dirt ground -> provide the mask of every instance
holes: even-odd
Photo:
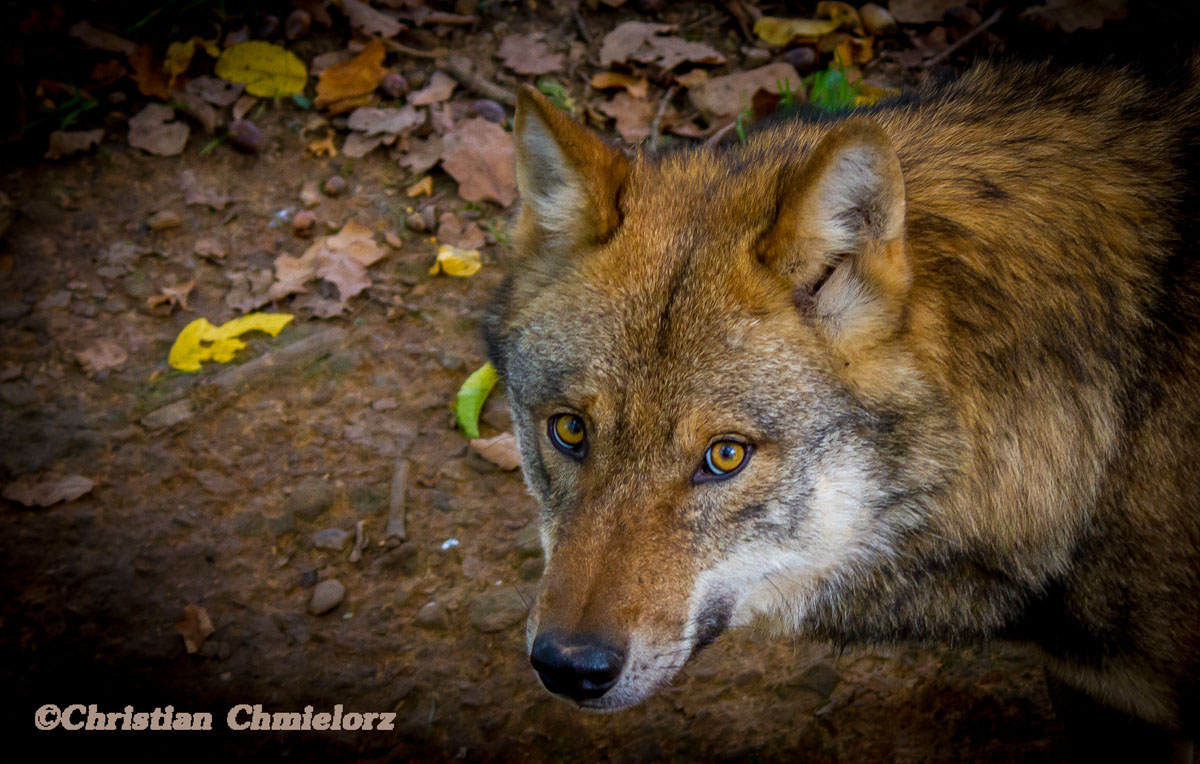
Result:
[[[440,174],[431,197],[411,200],[404,191],[415,178],[382,151],[354,160],[307,154],[297,136],[302,115],[286,102],[257,115],[266,148],[254,155],[193,141],[179,157],[154,157],[111,138],[90,154],[58,162],[10,160],[0,180],[13,219],[0,254],[0,479],[45,472],[84,475],[96,486],[80,499],[46,508],[0,504],[0,664],[9,749],[92,756],[110,747],[134,760],[213,760],[218,755],[365,761],[584,761],[1043,762],[1063,759],[1063,741],[1040,670],[1028,654],[1014,647],[849,650],[740,633],[727,634],[692,663],[671,686],[637,709],[606,716],[584,715],[541,689],[524,653],[523,613],[541,572],[534,505],[516,472],[503,472],[470,452],[449,407],[464,377],[485,360],[478,328],[483,305],[501,277],[505,242],[485,245],[483,269],[470,279],[428,275],[435,247],[428,237],[397,226],[420,202],[502,232],[509,209],[463,202]],[[244,277],[310,245],[292,232],[302,184],[335,175],[348,181],[339,196],[322,195],[313,210],[321,233],[354,219],[372,229],[387,254],[371,268],[372,284],[339,316],[323,319],[281,303],[298,318],[274,339],[255,334],[232,365],[212,364],[192,375],[165,365],[175,335],[197,316],[218,324],[239,315],[226,298]],[[38,732],[33,712],[48,704],[96,703],[102,711],[165,709],[214,714],[212,732]],[[242,702],[275,711],[396,712],[394,731],[291,732],[227,731],[226,712]],[[397,461],[407,461],[407,541],[382,542]],[[119,367],[87,375],[77,355],[103,340],[114,340],[129,356]],[[192,655],[176,628],[190,604],[206,610],[214,631]],[[329,578],[345,586],[344,600],[322,616],[308,612],[315,584]],[[195,280],[185,308],[146,305],[162,287]],[[502,394],[483,413],[484,435],[509,429]],[[232,198],[223,209],[184,202],[196,184]],[[202,239],[216,239],[230,252],[221,263],[195,254]],[[265,357],[254,375],[233,380],[226,371]],[[179,224],[156,231],[146,221],[167,209]],[[367,538],[357,562],[350,559],[357,522]],[[284,351],[304,340],[306,352]]]

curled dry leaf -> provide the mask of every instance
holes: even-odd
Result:
[[[420,180],[411,185],[406,191],[406,195],[411,198],[431,195],[433,189],[431,176],[426,175]]]
[[[356,132],[352,132],[347,135],[342,147],[342,153],[347,157],[357,159],[365,156],[383,143],[385,136],[381,135],[371,136]]]
[[[648,94],[649,83],[646,77],[634,77],[630,75],[616,72],[602,72],[595,75],[590,83],[593,88],[600,89],[623,88],[633,98],[640,99],[645,98]],[[692,72],[704,72],[698,69]]]
[[[385,73],[382,64],[386,55],[383,43],[373,39],[364,48],[361,53],[348,61],[330,66],[323,71],[318,79],[314,104],[333,113],[340,113],[366,104]]]
[[[425,87],[410,94],[408,98],[409,103],[413,105],[426,105],[447,100],[451,95],[457,85],[457,80],[439,70],[433,74]]]
[[[180,175],[179,185],[183,192],[186,205],[194,205],[207,206],[217,210],[223,210],[231,200],[227,194],[220,193],[212,186],[201,182],[192,170],[184,170]]]
[[[629,21],[619,25],[603,39],[600,53],[601,65],[607,67],[630,60],[647,64],[657,64],[667,71],[686,61],[705,64],[723,64],[726,58],[712,47],[703,44],[692,42],[676,37],[665,37],[659,36],[675,29],[674,25]]]
[[[648,100],[633,98],[628,93],[620,92],[612,100],[600,104],[598,108],[604,113],[616,119],[616,128],[626,142],[637,143],[649,136],[651,123],[656,113],[656,105]]]
[[[184,371],[200,371],[202,361],[228,362],[247,344],[236,337],[250,331],[262,331],[275,336],[295,317],[289,314],[277,313],[252,313],[229,321],[216,327],[204,318],[195,319],[181,330],[169,352],[168,363],[174,368]]]
[[[205,100],[186,91],[175,90],[172,95],[172,101],[177,104],[190,116],[200,123],[206,133],[213,133],[216,129],[224,124],[224,116]]]
[[[453,131],[445,136],[441,165],[459,184],[459,196],[468,201],[493,201],[502,206],[508,206],[515,200],[516,188],[514,165],[514,150],[512,136],[500,126],[481,118],[474,118],[463,122]]]
[[[755,93],[762,89],[778,95],[780,84],[786,82],[794,94],[803,93],[803,85],[800,76],[790,64],[779,62],[751,70],[714,78],[700,86],[689,90],[689,95],[694,105],[706,114],[715,119],[732,117],[749,106]]]
[[[152,309],[160,305],[166,304],[171,309],[177,306],[185,310],[188,310],[187,299],[189,294],[196,287],[196,281],[192,280],[175,286],[161,288],[160,293],[147,298],[147,306]]]
[[[334,142],[334,131],[331,129],[324,138],[311,141],[306,145],[306,150],[314,156],[319,156],[326,155],[331,157],[335,157],[339,154]]]
[[[793,39],[815,39],[841,28],[841,22],[835,19],[820,19],[786,18],[762,16],[755,23],[753,31],[758,37],[769,44],[779,46],[788,45]]]
[[[57,159],[87,150],[101,142],[104,133],[103,129],[99,129],[84,131],[55,131],[50,134],[48,150],[43,157],[47,159]]]
[[[190,133],[189,127],[181,122],[171,122],[175,115],[172,109],[162,104],[150,103],[129,121],[129,141],[130,145],[156,155],[171,156],[179,154],[183,151]]]
[[[80,21],[70,28],[68,34],[72,37],[79,39],[88,47],[93,49],[133,56],[137,55],[139,47],[136,43],[104,30],[95,27],[86,21]]]
[[[479,250],[463,250],[448,244],[440,244],[436,259],[429,271],[430,276],[442,273],[450,276],[463,277],[469,277],[478,272],[482,267],[481,256]]]
[[[520,457],[515,436],[509,432],[505,432],[490,438],[479,438],[470,440],[470,449],[489,462],[506,471],[512,471],[520,467]]]
[[[214,77],[206,76],[191,78],[184,86],[185,92],[202,99],[211,105],[223,108],[233,105],[243,93],[245,86],[241,83],[231,82]]]
[[[369,37],[381,37],[385,39],[393,37],[405,29],[405,26],[395,19],[376,10],[359,0],[341,0],[341,9],[354,29]]]
[[[453,212],[445,212],[439,218],[439,224],[436,235],[439,241],[453,246],[461,250],[477,250],[483,247],[486,242],[482,232],[476,222],[464,220]]]
[[[542,33],[530,33],[528,34],[510,34],[502,41],[497,54],[507,67],[520,74],[543,74],[561,70],[564,66],[564,56],[560,53],[552,53],[550,47],[544,42]]]
[[[139,92],[145,95],[165,100],[169,97],[170,90],[166,76],[161,67],[156,64],[153,57],[153,51],[149,45],[142,45],[135,54],[129,56],[128,61],[132,70],[131,77],[138,86]]]
[[[321,300],[311,306],[322,317],[334,316],[344,310],[347,301],[372,283],[365,269],[384,256],[385,250],[375,243],[372,230],[352,219],[335,235],[321,238],[314,242],[299,259],[284,254],[275,260],[276,282],[268,291],[268,297],[274,301],[290,294],[306,292],[305,284],[315,276],[338,286],[338,300]]]
[[[187,654],[195,654],[200,650],[206,640],[215,630],[207,611],[201,606],[190,604],[186,606],[183,619],[175,624],[175,630],[183,637]]]
[[[92,480],[79,475],[66,476],[54,473],[22,475],[6,487],[2,494],[4,498],[21,504],[28,507],[48,507],[61,502],[73,501],[87,494],[94,488],[95,484]]]
[[[442,136],[435,134],[424,140],[410,138],[408,142],[407,151],[400,160],[400,164],[413,173],[425,173],[440,161],[443,148],[443,140]]]
[[[425,114],[423,110],[419,110],[410,105],[399,108],[384,108],[366,107],[358,108],[349,115],[348,124],[349,129],[362,132],[367,135],[386,134],[396,134],[410,130],[424,122]]]
[[[76,358],[88,377],[93,377],[101,372],[121,367],[127,360],[128,356],[125,350],[113,340],[106,338],[102,338],[86,349],[75,354]]]

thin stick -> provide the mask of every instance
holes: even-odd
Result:
[[[573,19],[581,37],[585,44],[590,45],[592,41],[592,38],[579,11],[578,3],[572,6],[571,13]]]
[[[407,536],[406,521],[406,503],[405,498],[409,465],[407,459],[400,457],[395,463],[390,490],[389,503],[389,511],[384,535],[385,540],[394,537],[404,542]]]
[[[925,68],[930,68],[942,62],[949,56],[961,48],[1000,19],[1006,9],[1001,7],[987,19],[940,53],[922,63]]]
[[[441,58],[447,55],[448,50],[444,48],[437,48],[428,51],[407,46],[392,40],[384,40],[386,47],[400,54],[415,58],[430,59],[436,59]]]
[[[716,146],[729,132],[735,128],[736,124],[736,120],[727,124],[718,130],[706,140],[702,147],[704,149],[710,149]]]
[[[474,73],[469,67],[469,60],[463,57],[451,56],[442,64],[445,70],[456,79],[465,87],[488,98],[515,108],[516,104],[516,99],[512,92]]]
[[[651,125],[650,140],[650,149],[652,153],[657,153],[658,145],[660,138],[661,124],[667,107],[677,91],[677,85],[672,84],[667,90],[660,100],[657,111]]]

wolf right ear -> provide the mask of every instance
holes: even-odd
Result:
[[[605,240],[621,222],[617,196],[628,175],[630,164],[626,156],[592,131],[574,121],[532,86],[524,85],[519,89],[514,127],[517,182],[522,204],[520,226],[531,226],[548,239],[568,245],[585,245]]]

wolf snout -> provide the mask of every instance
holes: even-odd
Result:
[[[529,659],[545,687],[550,691],[578,702],[599,698],[616,683],[624,663],[624,650],[606,643],[593,635],[583,634],[569,634],[552,631],[540,634],[535,640]]]

